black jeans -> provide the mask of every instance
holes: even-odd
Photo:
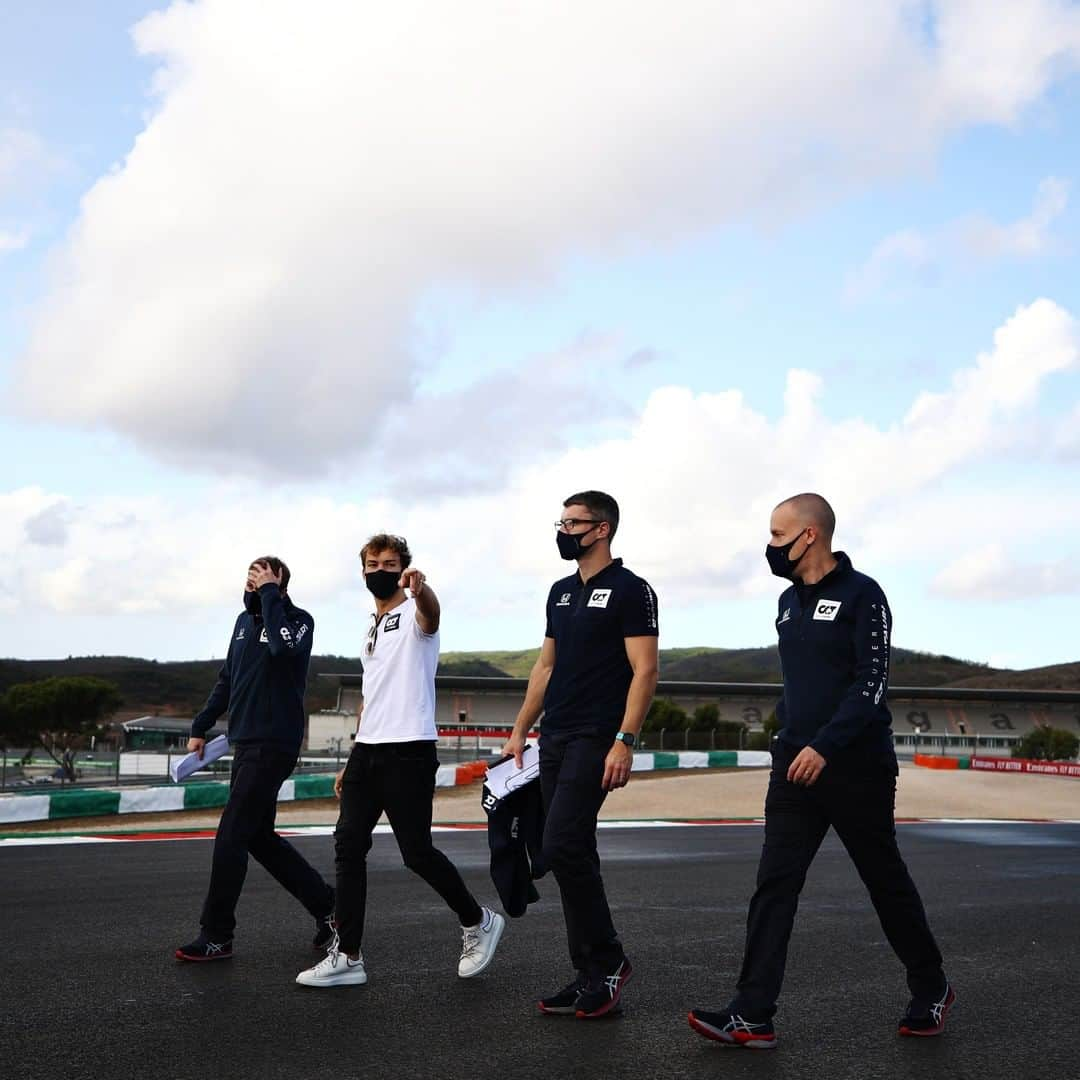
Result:
[[[202,927],[212,940],[219,941],[231,938],[235,927],[235,909],[245,879],[249,853],[316,918],[326,917],[333,909],[333,890],[288,841],[274,831],[278,790],[296,766],[297,752],[268,745],[239,745],[234,748],[229,796],[220,820],[215,840],[210,883],[201,917]]]
[[[597,844],[597,817],[607,793],[601,786],[605,759],[612,746],[612,736],[542,733],[539,741],[541,790],[546,814],[543,843],[543,855],[560,888],[571,960],[576,970],[586,976],[613,971],[624,957],[623,949],[614,927],[601,875]]]
[[[430,740],[401,743],[355,744],[343,775],[339,818],[335,832],[337,885],[336,914],[341,950],[352,953],[360,949],[366,912],[367,884],[366,858],[372,844],[373,830],[385,810],[406,867],[418,874],[442,897],[464,926],[475,926],[483,920],[482,910],[450,860],[433,845],[431,831],[435,776],[438,765],[435,744]]]
[[[897,846],[894,815],[896,778],[889,766],[869,765],[863,771],[839,771],[827,765],[813,786],[806,787],[787,782],[786,772],[797,751],[782,746],[776,750],[765,805],[765,840],[758,869],[757,887],[749,907],[745,954],[732,1009],[752,1020],[773,1017],[783,980],[789,941],[801,891],[810,865],[831,824],[845,847],[867,889],[887,939],[904,966],[911,995],[925,999],[938,997],[945,985],[941,954],[929,927],[921,899]]]

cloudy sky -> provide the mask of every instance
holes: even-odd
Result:
[[[30,657],[117,653],[172,659],[222,655],[249,558],[272,550],[293,566],[295,599],[317,616],[316,651],[358,655],[367,609],[355,553],[371,531],[402,531],[445,602],[444,648],[520,648],[540,643],[547,586],[563,572],[551,527],[566,493],[589,486],[612,491],[625,512],[616,552],[658,588],[663,645],[747,646],[770,642],[777,587],[762,558],[770,506],[789,493],[819,489],[836,505],[840,546],[890,594],[899,644],[1018,667],[1075,659],[1080,568],[1080,5],[1073,0],[738,0],[549,0],[534,4],[249,0],[0,2],[0,655]]]

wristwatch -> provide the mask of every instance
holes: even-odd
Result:
[[[627,732],[619,731],[615,737],[615,741],[621,742],[630,749],[633,749],[636,743],[636,738],[634,734]]]

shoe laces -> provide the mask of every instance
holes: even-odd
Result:
[[[330,973],[337,967],[340,955],[339,941],[336,934],[335,934],[325,957],[317,966],[317,970],[323,974]]]
[[[482,931],[480,926],[474,927],[463,927],[462,931],[463,935],[463,941],[461,957],[465,958],[469,956],[479,948],[481,940],[481,935]]]

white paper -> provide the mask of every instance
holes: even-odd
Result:
[[[197,752],[192,752],[172,762],[170,768],[170,774],[173,782],[179,782],[222,757],[229,749],[228,737],[224,734],[218,736],[206,744],[203,749],[203,756],[200,760]]]
[[[500,799],[538,778],[540,770],[538,747],[533,743],[528,743],[523,752],[523,766],[519,771],[513,758],[498,765],[488,768],[486,772],[486,785],[495,798]]]

